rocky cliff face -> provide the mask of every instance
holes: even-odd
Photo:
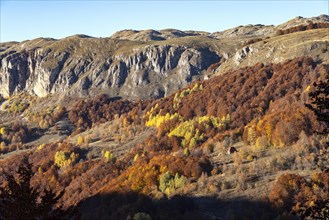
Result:
[[[216,72],[220,74],[230,69],[244,66],[253,65],[258,62],[269,63],[275,63],[301,56],[310,56],[315,60],[329,60],[328,53],[328,29],[311,30],[279,36],[275,34],[278,30],[303,24],[329,21],[329,16],[323,15],[308,19],[298,17],[281,25],[275,26],[253,25],[241,26],[221,32],[210,33],[197,31],[184,31],[169,29],[157,31],[153,30],[136,31],[132,30],[121,31],[108,38],[95,38],[85,35],[77,35],[58,40],[47,38],[40,38],[28,41],[0,43],[0,95],[7,97],[21,92],[25,92],[43,97],[49,94],[90,95],[105,92],[112,96],[121,96],[132,99],[144,99],[152,97],[156,98],[165,96],[186,85],[196,79],[207,77]]]
[[[207,48],[194,48],[178,45],[149,45],[133,48],[129,51],[100,57],[99,55],[101,51],[89,51],[81,54],[77,53],[78,48],[72,45],[60,50],[53,45],[61,42],[51,41],[49,46],[35,47],[16,51],[17,47],[8,49],[1,53],[0,80],[0,94],[6,97],[24,91],[42,97],[52,93],[83,94],[87,94],[101,91],[105,91],[114,96],[126,96],[132,98],[162,97],[189,83],[193,80],[202,76],[202,72],[210,65],[217,62],[221,59],[219,55]],[[79,38],[77,43],[81,44],[85,39]],[[97,47],[90,42],[89,47]]]

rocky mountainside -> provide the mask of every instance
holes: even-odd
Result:
[[[323,22],[329,22],[329,16],[325,14],[322,14],[322,15],[314,17],[309,18],[305,18],[300,16],[295,17],[295,18],[288,21],[282,24],[277,26],[277,28],[282,29],[290,28],[299,25],[304,24],[308,24],[310,22],[316,23]]]
[[[1,43],[0,51],[0,219],[66,219],[274,219],[326,219],[329,205],[329,125],[328,114],[329,58],[328,47],[329,28],[328,15],[309,19],[297,18],[278,26],[247,25],[216,33],[171,30],[121,31],[108,38],[95,38],[85,35],[75,35],[62,39],[40,38],[28,41]]]
[[[41,97],[58,93],[70,95],[92,95],[101,92],[105,92],[112,96],[120,96],[134,99],[159,98],[170,94],[197,79],[203,79],[216,72],[220,73],[238,66],[252,65],[256,62],[277,62],[305,55],[311,56],[314,60],[328,60],[328,55],[327,51],[329,38],[327,29],[317,29],[280,36],[276,36],[276,31],[294,26],[311,23],[324,22],[329,23],[327,14],[308,19],[298,17],[290,21],[278,26],[250,25],[237,27],[226,31],[211,33],[195,31],[184,31],[169,29],[157,31],[153,30],[136,31],[132,30],[119,31],[109,38],[95,38],[84,35],[76,35],[59,40],[48,38],[42,38],[26,41],[1,43],[0,50],[0,94],[5,97],[24,92]]]
[[[221,55],[210,47],[203,46],[203,42],[210,41],[209,44],[218,44],[212,39],[206,37],[202,39],[188,38],[181,42],[174,42],[148,43],[123,40],[87,38],[79,36],[73,36],[62,40],[44,39],[37,39],[12,45],[2,44],[0,75],[0,94],[6,97],[24,91],[42,97],[53,93],[86,94],[101,90],[107,92],[113,96],[132,96],[137,98],[162,97],[189,83],[195,78],[201,77],[203,71],[207,69],[210,65],[221,60]],[[192,45],[194,41],[202,41],[195,46]]]
[[[285,35],[275,36],[261,40],[255,43],[247,45],[238,50],[233,57],[225,62],[217,69],[217,73],[220,74],[224,73],[230,69],[235,69],[247,66],[251,66],[257,63],[262,63],[266,64],[271,63],[278,63],[287,60],[303,56],[311,56],[314,60],[328,62],[329,60],[329,33],[328,29],[315,29],[301,32],[297,32]]]

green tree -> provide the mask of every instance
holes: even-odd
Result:
[[[181,177],[177,172],[173,177],[169,171],[168,171],[160,176],[159,185],[159,189],[164,193],[168,195],[169,195],[175,191],[177,189],[183,187],[188,183],[188,179],[184,176],[182,175]]]
[[[152,220],[151,216],[148,214],[141,212],[139,212],[135,214],[133,218],[133,220]]]
[[[166,190],[169,185],[170,180],[172,179],[172,175],[171,174],[168,170],[167,172],[163,174],[160,176],[159,185],[159,189],[163,192],[165,193]]]
[[[32,187],[30,183],[31,179],[34,174],[32,170],[32,165],[29,161],[28,157],[26,155],[22,160],[19,166],[17,171],[17,175],[5,173],[3,175],[6,181],[0,184],[0,219],[16,220],[29,219],[39,219],[52,218],[60,212],[60,207],[54,207],[63,194],[63,191],[57,195],[49,190],[45,190],[41,192],[37,189]]]

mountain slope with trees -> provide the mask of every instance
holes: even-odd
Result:
[[[244,46],[240,37],[238,46],[232,47],[203,33],[192,32],[187,36],[175,29],[154,33],[158,37],[167,34],[168,38],[142,42],[155,50],[163,47],[174,60],[163,59],[163,81],[179,78],[178,73],[170,73],[170,63],[177,61],[186,55],[187,62],[182,64],[190,67],[199,62],[194,55],[202,51],[216,51],[220,60],[210,61],[203,57],[209,63],[196,72],[199,76],[174,88],[170,92],[144,99],[138,95],[126,99],[121,93],[103,92],[87,93],[81,96],[74,93],[74,86],[65,95],[49,94],[42,98],[25,92],[1,99],[0,124],[0,202],[1,218],[19,218],[10,212],[15,205],[37,213],[35,218],[60,214],[63,219],[237,219],[324,218],[328,212],[328,125],[327,121],[329,64],[327,54],[321,50],[328,42],[325,28],[304,29],[286,26],[292,29],[283,34],[274,36],[259,41],[255,40]],[[130,53],[132,48],[139,47],[141,32],[128,33],[120,32],[111,39],[96,39],[86,36],[77,36],[61,40],[72,42],[81,49],[81,44],[96,41],[123,43],[122,47],[111,48],[120,61],[121,53]],[[17,48],[23,44],[33,47],[41,43],[47,47],[61,44],[53,39],[39,39],[40,42],[11,43],[5,48]],[[241,63],[228,67],[239,52],[240,48],[259,48],[248,55],[241,57]],[[274,50],[270,59],[260,58],[266,45]],[[22,192],[33,199],[26,201],[13,191]],[[121,35],[125,37],[132,33],[137,40],[120,40]],[[185,47],[179,56],[171,54],[171,50]],[[299,50],[285,49],[283,41]],[[71,55],[77,56],[78,51],[68,47]],[[287,56],[279,56],[277,50],[288,52]],[[99,58],[107,54],[95,53],[91,56]],[[97,63],[96,59],[90,62],[91,67]],[[306,49],[311,45],[318,45],[311,50]],[[231,53],[226,58],[222,50]],[[198,45],[190,48],[197,39]],[[167,32],[174,31],[170,37]],[[50,53],[56,54],[52,48]],[[101,80],[105,75],[98,76]],[[309,38],[307,42],[300,41]]]

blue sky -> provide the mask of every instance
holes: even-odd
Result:
[[[296,1],[285,1],[281,0],[273,1],[200,1],[139,1],[135,0],[129,1],[86,1],[75,0],[71,1],[59,0],[52,1],[48,0],[40,1],[18,0],[1,0],[0,42],[13,41],[19,41],[41,37],[61,38],[76,34],[85,34],[97,37],[107,37],[119,30],[126,29],[157,29],[174,28],[184,30],[199,30],[211,32],[219,31],[241,25],[252,24],[272,24],[276,25],[284,22],[297,16],[310,17],[322,14],[328,14],[328,0]]]

